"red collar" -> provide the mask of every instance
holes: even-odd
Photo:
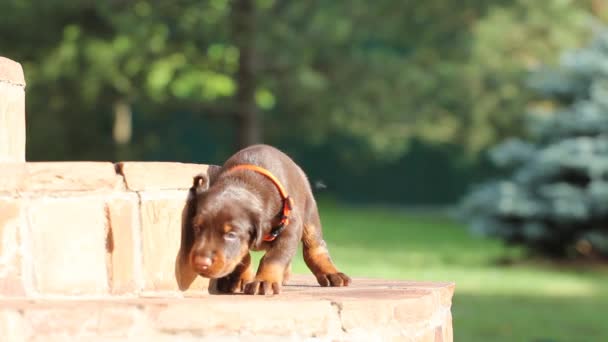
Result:
[[[279,213],[280,221],[278,225],[272,228],[271,232],[267,234],[263,237],[263,240],[270,242],[275,240],[280,233],[289,223],[289,216],[291,213],[293,205],[293,201],[280,182],[271,172],[264,168],[250,164],[240,164],[229,169],[228,172],[231,172],[243,169],[254,171],[266,177],[275,185],[281,196],[283,204],[282,207],[282,211]]]

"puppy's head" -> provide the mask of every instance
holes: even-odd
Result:
[[[189,262],[193,270],[202,276],[209,278],[221,278],[231,273],[249,251],[249,247],[252,243],[260,238],[260,224],[261,204],[255,195],[241,187],[226,185],[218,186],[196,192],[196,208],[190,226],[193,232],[193,242],[189,257]]]

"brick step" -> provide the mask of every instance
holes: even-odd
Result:
[[[358,279],[349,288],[320,288],[311,276],[297,276],[276,296],[210,295],[207,290],[208,280],[196,276],[178,262],[181,248],[182,224],[193,176],[205,172],[210,178],[218,167],[195,164],[148,162],[25,162],[25,82],[20,64],[0,57],[0,341],[130,341],[313,340],[381,341],[388,340],[421,341],[453,341],[450,309],[454,283],[427,283]]]
[[[110,163],[65,162],[61,163],[0,163],[0,285],[0,336],[11,336],[10,341],[74,340],[94,338],[163,340],[178,337],[182,340],[211,340],[255,336],[259,339],[315,337],[322,340],[361,340],[452,341],[450,305],[454,287],[452,283],[425,283],[358,279],[348,288],[321,288],[312,277],[296,276],[279,296],[265,297],[208,295],[208,280],[198,277],[184,281],[177,276],[182,229],[182,218],[192,177],[200,173],[213,173],[214,168],[206,165],[171,163],[128,162],[115,165]]]
[[[354,279],[353,286],[346,288],[320,288],[311,276],[296,276],[280,296],[212,295],[190,294],[180,297],[153,296],[134,298],[116,298],[101,300],[82,299],[78,300],[55,299],[37,300],[0,300],[0,330],[10,341],[62,341],[95,340],[174,341],[260,340],[312,340],[382,341],[389,340],[418,341],[452,341],[450,305],[454,287],[453,283],[424,283],[361,279]]]

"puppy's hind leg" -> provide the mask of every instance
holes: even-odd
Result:
[[[319,215],[316,207],[313,207],[308,221],[304,224],[304,228],[302,237],[303,247],[303,253],[305,262],[314,275],[321,286],[348,286],[352,280],[348,276],[338,270],[332,261],[325,241],[323,240],[322,231]]]

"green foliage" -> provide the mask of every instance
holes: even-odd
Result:
[[[500,138],[519,132],[522,110],[528,95],[519,89],[528,67],[553,57],[558,49],[575,45],[584,34],[591,1],[552,0],[537,2],[519,0],[413,1],[380,0],[371,5],[368,1],[330,2],[316,0],[301,2],[259,0],[255,3],[254,61],[256,82],[255,103],[264,113],[265,140],[273,142],[294,138],[291,130],[274,128],[299,126],[297,138],[308,144],[327,144],[337,135],[358,141],[353,146],[341,146],[341,153],[353,153],[370,162],[396,160],[405,153],[412,138],[434,143],[462,144],[473,154]],[[149,120],[186,110],[233,121],[239,48],[231,24],[233,19],[230,0],[196,1],[50,1],[7,0],[0,2],[0,52],[24,64],[28,83],[29,142],[27,155],[32,159],[107,159],[117,156],[111,130],[116,102],[130,105],[136,115]],[[148,132],[128,145],[132,158],[141,158],[148,139],[162,139]],[[57,143],[49,147],[49,139]]]
[[[563,54],[559,69],[544,69],[534,75],[529,83],[548,99],[537,104],[531,114],[531,138],[529,142],[510,140],[494,148],[491,153],[496,165],[514,170],[510,178],[483,185],[473,192],[464,202],[465,211],[470,217],[474,231],[500,237],[509,243],[522,244],[539,253],[555,257],[608,257],[608,139],[608,103],[606,99],[608,84],[608,31],[602,28],[589,46]]]
[[[471,56],[461,76],[468,96],[472,102],[467,105],[468,112],[462,124],[466,134],[463,141],[473,151],[481,151],[496,142],[513,135],[520,136],[524,118],[522,116],[530,99],[530,94],[524,85],[529,73],[543,63],[554,63],[557,59],[559,51],[577,46],[586,39],[592,18],[585,8],[585,1],[565,1],[559,0],[537,1],[516,0],[490,9],[489,13],[474,26],[471,47]]]

